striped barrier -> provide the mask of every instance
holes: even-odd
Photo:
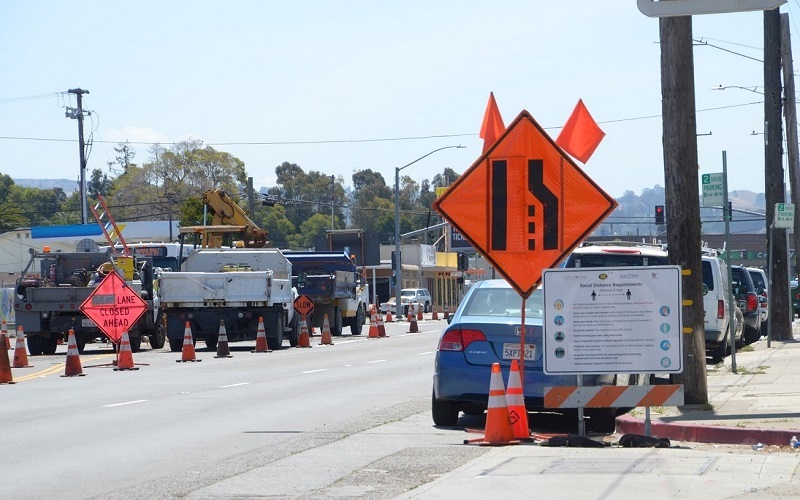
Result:
[[[684,404],[684,385],[663,385],[643,386],[639,385],[627,386],[610,386],[569,386],[545,387],[544,404],[545,408],[577,408],[581,407],[596,408],[612,407],[616,408],[646,406],[680,406]]]

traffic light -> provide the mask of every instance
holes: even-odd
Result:
[[[391,267],[394,271],[397,267],[397,256],[398,252],[394,251],[392,251],[391,254]]]
[[[469,269],[469,258],[468,254],[464,253],[457,253],[457,270],[461,271],[465,271]]]
[[[653,208],[655,208],[655,224],[660,225],[666,224],[665,223],[665,218],[664,205],[657,205]]]
[[[733,220],[732,215],[732,203],[733,202],[729,201],[727,203],[727,213],[728,219],[729,221]]]

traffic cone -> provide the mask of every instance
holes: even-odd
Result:
[[[422,305],[417,303],[415,306],[417,313],[417,319],[418,321],[422,321],[423,319],[423,309]]]
[[[409,313],[409,320],[410,322],[409,329],[408,333],[415,333],[419,332],[419,330],[417,320],[417,316],[411,313]]]
[[[300,326],[301,330],[299,338],[297,348],[308,348],[312,347],[310,343],[309,333],[306,320],[306,316],[302,316]]]
[[[384,322],[382,318],[382,313],[381,315],[380,311],[376,311],[377,317],[377,325],[378,337],[383,338],[383,337],[387,337]]]
[[[17,334],[12,367],[15,368],[27,368],[33,366],[28,364],[27,351],[24,331],[22,326],[17,326]]]
[[[268,348],[268,346],[265,333],[265,329],[262,317],[259,317],[259,321],[258,325],[255,349],[250,352],[257,353],[272,352]]]
[[[484,437],[472,440],[464,440],[464,444],[476,443],[480,445],[489,445],[496,446],[501,445],[518,444],[521,442],[514,439],[514,432],[511,424],[509,420],[509,415],[503,379],[499,363],[493,363],[492,367],[486,421],[486,427],[484,433]]]
[[[444,320],[448,320],[449,318],[449,306],[450,305],[446,304],[444,306]]]
[[[11,349],[10,342],[7,329],[7,324],[5,320],[2,320],[0,327],[0,334],[5,334],[4,338],[5,340],[0,343],[0,350],[4,346],[6,351]]]
[[[323,324],[321,332],[321,338],[320,345],[333,345],[331,335],[329,322],[327,313],[324,316]]]
[[[385,322],[390,323],[394,322],[393,321],[393,318],[390,309],[387,308],[387,310]]]
[[[185,327],[184,340],[182,350],[182,355],[181,359],[175,361],[177,362],[199,362],[203,359],[197,359],[194,346],[192,334],[189,322],[188,321],[185,323]]]
[[[438,314],[437,312],[437,308],[436,304],[432,304],[432,320],[439,320]]]
[[[0,384],[14,384],[8,353],[7,349],[0,349]],[[0,342],[6,343],[6,338],[4,333],[0,331]]]
[[[114,369],[115,371],[138,370],[139,368],[134,366],[129,336],[127,331],[123,331],[119,346],[117,365]]]
[[[529,427],[527,410],[525,406],[524,397],[520,374],[518,360],[512,360],[506,395],[509,417],[514,434],[514,438],[524,441],[528,441],[532,440]]]
[[[84,376],[86,375],[83,373],[76,341],[75,337],[74,330],[70,328],[68,336],[68,346],[65,367],[65,373],[61,377]]]
[[[220,320],[220,325],[218,337],[217,349],[217,353],[215,358],[231,358],[232,356],[230,352],[227,335],[224,323],[224,320]]]
[[[375,309],[373,308],[370,315],[370,327],[368,335],[368,338],[379,338],[379,333],[377,327],[377,317]]]

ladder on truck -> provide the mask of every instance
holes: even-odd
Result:
[[[90,208],[111,248],[112,254],[118,254],[117,245],[122,245],[122,255],[131,255],[130,250],[110,212],[103,196],[99,194],[97,196],[98,202],[95,206]],[[117,239],[116,243],[109,231],[109,225],[113,230],[113,234]],[[102,209],[101,213],[97,209]],[[103,221],[107,218],[107,222]]]

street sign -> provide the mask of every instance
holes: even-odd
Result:
[[[138,293],[115,272],[111,272],[106,276],[92,293],[80,306],[80,310],[97,325],[99,329],[115,343],[119,343],[124,332],[129,332],[145,312],[148,307],[147,303],[140,297]]]
[[[528,112],[523,110],[498,141],[475,162],[433,205],[509,282],[524,297],[528,297],[541,281],[543,269],[557,265],[613,211],[618,203],[597,185],[554,142]]]
[[[794,216],[795,208],[794,204],[778,203],[775,206],[774,224],[776,228],[781,228],[792,229],[794,226]]]
[[[302,316],[308,316],[313,311],[314,307],[314,303],[312,299],[306,295],[300,295],[295,299],[294,304],[294,308],[296,312]]]
[[[723,206],[724,202],[724,177],[723,173],[712,173],[710,174],[702,174],[701,178],[702,192],[703,206]]]

